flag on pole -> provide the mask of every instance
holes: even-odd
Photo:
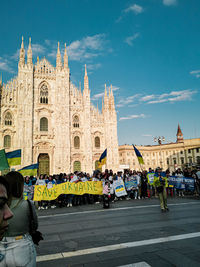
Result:
[[[106,165],[107,153],[107,149],[105,149],[105,151],[101,154],[98,164],[98,168],[101,168],[105,163]]]
[[[36,176],[37,174],[37,172],[39,164],[37,163],[35,164],[34,164],[26,166],[23,168],[17,171],[19,172],[24,176]]]
[[[21,165],[21,149],[20,149],[6,153],[6,155],[8,162],[9,166],[12,166]]]
[[[4,170],[9,169],[8,161],[6,156],[5,149],[1,149],[3,150],[0,150],[0,170]]]
[[[133,145],[134,150],[139,162],[139,164],[144,164],[144,162],[141,154],[137,148]]]

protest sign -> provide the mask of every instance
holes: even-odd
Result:
[[[34,201],[49,200],[55,200],[59,195],[64,194],[73,194],[78,195],[89,194],[93,194],[102,195],[102,190],[103,190],[102,186],[102,182],[98,181],[98,182],[93,181],[90,181],[86,182],[82,182],[74,183],[68,182],[56,185],[53,186],[53,188],[47,189],[47,187],[43,185],[37,185],[35,186],[34,195]]]
[[[168,183],[169,187],[173,187],[177,189],[187,190],[190,191],[194,191],[194,178],[185,177],[181,177],[172,176],[168,177]]]
[[[119,197],[127,195],[127,193],[125,189],[124,183],[122,179],[118,180],[115,180],[114,183],[115,194],[118,198]]]
[[[132,180],[130,181],[125,182],[125,187],[127,191],[129,191],[134,188],[137,188],[138,184],[137,183],[137,178],[132,178],[134,179],[130,179]]]

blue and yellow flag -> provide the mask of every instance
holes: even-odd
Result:
[[[137,148],[133,145],[134,150],[139,162],[139,164],[144,164],[144,162],[141,154]]]
[[[39,164],[37,163],[35,164],[29,165],[17,171],[19,172],[24,176],[36,176],[37,174],[37,172]]]
[[[5,149],[1,149],[3,150],[0,150],[0,171],[6,170],[9,169],[8,161],[6,156]]]
[[[107,153],[107,149],[105,149],[105,151],[101,154],[98,164],[98,168],[101,168],[105,163],[106,165]]]
[[[9,166],[12,166],[21,165],[21,149],[20,149],[6,153],[6,155],[8,162]]]

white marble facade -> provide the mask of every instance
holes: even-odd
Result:
[[[18,76],[1,87],[0,140],[0,149],[5,148],[6,152],[22,148],[22,161],[21,166],[17,166],[16,169],[33,163],[40,162],[40,159],[45,158],[42,164],[46,166],[50,175],[62,172],[69,173],[77,169],[86,172],[91,173],[95,168],[95,163],[99,158],[102,152],[107,148],[107,165],[104,167],[117,171],[119,158],[118,151],[117,124],[117,119],[112,88],[112,86],[108,93],[105,85],[105,92],[102,104],[102,113],[92,105],[90,97],[90,91],[86,66],[85,68],[84,87],[82,92],[74,86],[70,79],[70,73],[66,45],[63,61],[61,56],[59,44],[58,45],[56,61],[56,67],[52,66],[45,57],[41,60],[37,59],[37,63],[33,65],[32,56],[31,41],[29,38],[29,45],[26,58],[23,40],[22,38],[18,67]],[[40,173],[44,172],[40,168]]]

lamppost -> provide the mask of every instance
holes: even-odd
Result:
[[[162,155],[161,151],[162,153],[161,148],[162,142],[166,141],[165,140],[165,137],[164,136],[160,136],[158,137],[154,137],[154,142],[158,143],[158,144],[160,147],[160,167],[162,168],[163,167],[162,164],[163,163],[162,160]]]

